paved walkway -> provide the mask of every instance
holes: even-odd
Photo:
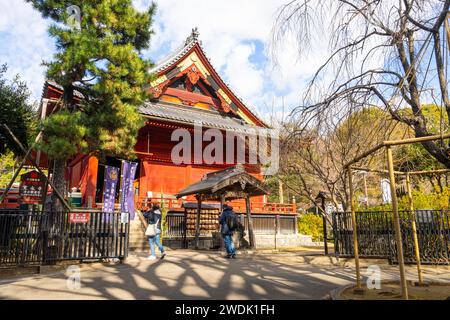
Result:
[[[63,272],[44,275],[39,275],[0,281],[0,299],[321,299],[326,298],[329,291],[354,282],[354,269],[346,267],[331,265],[315,258],[316,264],[307,263],[302,255],[297,253],[244,255],[235,260],[225,259],[219,252],[203,252],[183,250],[170,251],[166,259],[159,261],[148,261],[143,254],[137,254],[130,257],[125,264],[105,264],[83,265],[81,269],[81,281],[80,288],[71,289],[68,285],[67,274]],[[426,272],[426,276],[435,280],[449,278],[449,270],[434,269]],[[382,265],[383,279],[395,278],[397,274],[397,267]],[[408,268],[408,278],[412,280],[416,279],[413,268]]]

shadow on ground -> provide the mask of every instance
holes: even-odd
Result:
[[[349,284],[353,279],[353,273],[337,267],[315,267],[307,264],[283,263],[283,256],[278,259],[254,256],[243,256],[235,260],[225,259],[221,253],[180,250],[171,252],[164,260],[148,261],[144,254],[138,254],[130,257],[125,264],[106,264],[97,268],[81,268],[81,288],[71,290],[67,284],[67,277],[63,273],[22,279],[0,285],[0,298],[7,299],[192,299],[316,299],[324,298],[330,290],[342,285]]]
[[[0,282],[0,298],[5,299],[187,299],[191,300],[208,299],[324,299],[331,290],[354,282],[354,269],[350,267],[331,265],[312,265],[300,254],[281,254],[243,255],[235,260],[225,259],[221,253],[208,251],[177,250],[170,252],[164,260],[148,261],[145,253],[132,255],[124,264],[99,264],[95,266],[82,266],[80,274],[82,287],[73,289],[68,281],[67,275],[62,272]],[[396,266],[382,266],[385,278],[395,278],[398,274]],[[430,271],[430,276],[444,277],[448,271]],[[414,277],[414,268],[410,268],[409,278]]]

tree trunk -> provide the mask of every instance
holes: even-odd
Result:
[[[64,198],[66,195],[66,190],[65,171],[66,161],[64,160],[54,160],[53,181],[53,183],[55,187],[60,193]],[[53,193],[52,200],[53,208],[57,211],[61,211],[64,209],[63,205],[56,195],[57,194]]]

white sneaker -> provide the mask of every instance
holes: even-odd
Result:
[[[156,260],[156,256],[151,255],[146,259],[151,260]]]

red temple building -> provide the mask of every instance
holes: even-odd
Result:
[[[171,211],[181,210],[182,202],[195,200],[191,197],[177,200],[174,195],[187,186],[200,180],[207,173],[223,169],[235,164],[208,164],[204,163],[175,165],[171,159],[171,151],[178,141],[171,141],[172,132],[176,129],[183,128],[193,132],[195,124],[201,124],[203,130],[211,128],[220,130],[224,134],[228,131],[245,132],[253,128],[266,128],[265,123],[254,114],[228,87],[214,68],[205,54],[198,37],[198,32],[195,29],[182,46],[160,62],[150,70],[156,77],[149,87],[153,97],[140,107],[140,112],[145,119],[146,123],[139,133],[135,151],[139,164],[135,182],[135,200],[138,207],[150,202],[160,201],[163,197]],[[77,188],[82,192],[82,207],[101,208],[102,202],[104,165],[120,166],[120,160],[115,158],[107,158],[105,163],[99,163],[98,157],[80,154],[67,162],[66,176],[68,189]],[[43,118],[53,112],[56,103],[63,93],[59,85],[51,81],[46,81],[40,112]],[[265,196],[252,198],[252,211],[263,213],[268,212],[295,213],[295,204],[268,204]],[[259,165],[245,165],[246,170],[257,178],[262,179]],[[235,207],[237,211],[245,212],[245,203],[237,201]],[[45,155],[38,154],[40,166],[48,166]],[[82,95],[75,93],[75,99],[82,99]]]

